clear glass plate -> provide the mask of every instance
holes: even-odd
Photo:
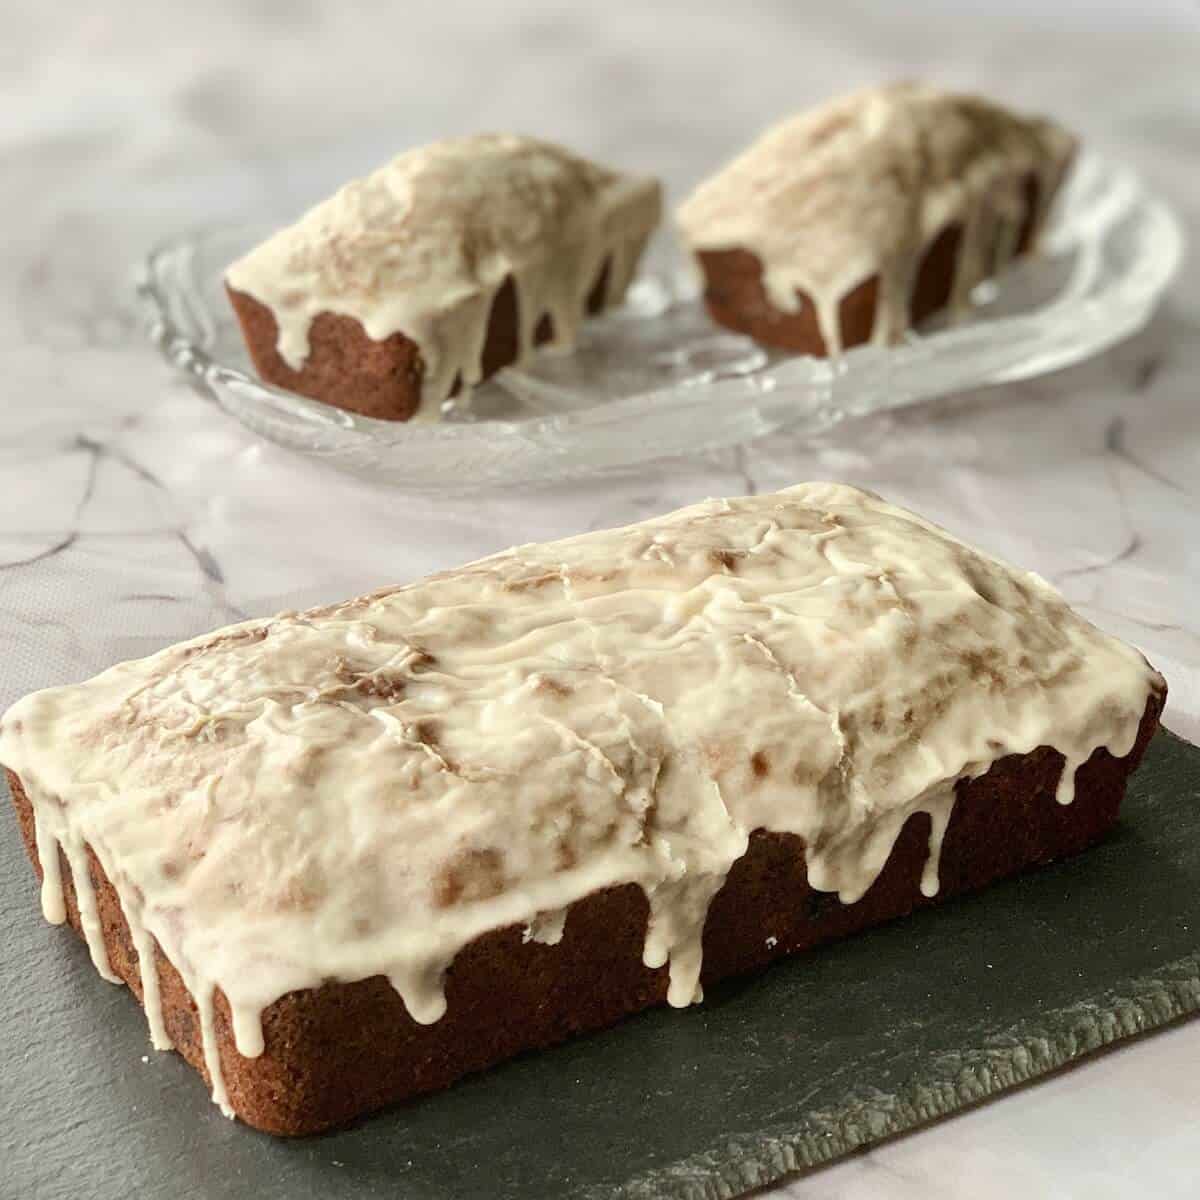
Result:
[[[710,451],[785,428],[816,433],[849,416],[896,408],[946,393],[1039,375],[1091,356],[1145,324],[1182,258],[1184,235],[1165,203],[1149,193],[1130,170],[1092,155],[1078,163],[1037,258],[1025,261],[977,289],[968,318],[951,326],[934,322],[894,348],[861,347],[833,361],[766,353],[747,339],[719,329],[706,318],[693,277],[667,234],[660,236],[622,309],[587,323],[574,352],[542,355],[526,368],[505,370],[436,423],[396,423],[364,418],[265,384],[254,376],[221,284],[224,267],[270,231],[265,227],[240,226],[182,235],[155,249],[143,267],[138,286],[149,313],[151,336],[171,363],[196,379],[204,393],[253,431],[276,443],[360,475],[428,491],[576,476],[660,457]]]

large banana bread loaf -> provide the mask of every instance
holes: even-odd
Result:
[[[244,623],[18,702],[0,722],[0,751],[50,921],[68,920],[84,935],[100,973],[127,982],[145,1004],[154,1044],[175,1047],[204,1074],[222,1108],[271,1133],[309,1133],[659,1002],[683,1006],[702,999],[702,985],[1089,845],[1115,821],[1125,782],[1155,728],[1165,684],[1140,655],[1079,618],[1043,580],[1000,564],[916,517],[851,487],[815,483],[760,497],[707,502],[640,525],[527,547],[335,606]]]

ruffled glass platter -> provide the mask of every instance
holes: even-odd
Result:
[[[571,353],[544,353],[526,367],[505,370],[435,422],[389,422],[370,419],[264,384],[254,376],[221,284],[225,266],[271,231],[263,226],[226,227],[175,237],[152,252],[138,277],[152,338],[170,362],[193,378],[203,393],[259,436],[347,471],[414,490],[434,491],[578,476],[665,456],[707,452],[785,429],[816,435],[844,418],[901,407],[961,390],[1037,376],[1095,354],[1144,326],[1183,257],[1183,235],[1170,209],[1127,168],[1090,154],[1079,161],[1038,254],[976,289],[967,319],[952,325],[936,321],[892,348],[861,347],[833,361],[769,353],[708,321],[692,273],[666,231],[660,235],[621,309],[585,324],[580,342]]]

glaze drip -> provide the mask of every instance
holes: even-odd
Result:
[[[958,224],[962,235],[950,297],[950,310],[963,309],[974,286],[1003,267],[1014,256],[1025,221],[1039,231],[1075,150],[1075,138],[1046,120],[1019,116],[977,97],[953,94],[907,82],[861,91],[777,124],[716,175],[699,186],[678,211],[676,219],[692,251],[742,249],[754,253],[762,263],[764,288],[773,305],[787,314],[799,311],[801,292],[814,306],[823,341],[831,354],[841,350],[839,306],[848,294],[873,275],[880,279],[872,341],[881,345],[899,340],[909,327],[909,303],[923,254],[940,233]],[[1028,181],[1035,183],[1035,209],[1029,214]]]
[[[758,828],[803,839],[810,885],[854,903],[875,881],[908,817],[926,811],[932,823],[922,892],[936,893],[938,856],[959,781],[982,775],[1000,758],[1052,744],[1067,759],[1058,798],[1069,803],[1075,770],[1099,747],[1125,756],[1159,677],[1138,653],[1084,622],[1044,580],[996,562],[913,515],[852,487],[813,483],[766,496],[706,502],[639,525],[511,550],[458,569],[328,607],[243,623],[17,703],[0,723],[0,759],[21,777],[34,810],[47,918],[64,919],[58,847],[72,865],[81,913],[96,912],[83,847],[94,849],[131,922],[154,1044],[166,1043],[152,965],[155,941],[196,1000],[214,1098],[228,1109],[216,1047],[214,994],[227,997],[238,1053],[262,1053],[261,1012],[290,990],[386,975],[417,1022],[435,1022],[446,1011],[442,980],[458,951],[483,933],[515,925],[529,939],[556,945],[571,904],[603,888],[637,884],[650,901],[643,961],[668,968],[671,1004],[699,999],[704,921],[711,901]]]
[[[290,367],[300,370],[308,356],[310,323],[322,311],[354,317],[375,341],[400,332],[418,345],[423,366],[421,417],[435,418],[457,382],[468,388],[479,381],[492,302],[509,278],[517,295],[519,362],[533,352],[538,325],[548,317],[556,346],[573,345],[592,289],[604,275],[604,305],[618,303],[632,278],[644,243],[660,220],[660,186],[652,179],[620,174],[548,143],[518,136],[485,134],[447,140],[406,152],[367,177],[349,183],[294,224],[272,236],[227,269],[227,284],[270,308],[278,326],[277,350]]]

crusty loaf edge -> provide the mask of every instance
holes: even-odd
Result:
[[[218,989],[214,999],[215,1036],[231,1108],[248,1125],[272,1134],[292,1136],[319,1133],[389,1104],[447,1086],[455,1080],[518,1054],[608,1026],[644,1008],[666,1002],[667,971],[641,964],[647,909],[644,893],[631,885],[595,893],[571,907],[561,942],[552,946],[529,940],[518,925],[483,935],[461,952],[447,974],[448,1013],[433,1026],[414,1023],[389,981],[381,977],[288,993],[263,1013],[264,1053],[248,1059],[236,1051],[228,1005]],[[802,843],[792,835],[757,832],[713,902],[704,931],[704,983],[710,984],[1047,862],[1080,852],[1103,836],[1116,821],[1126,785],[1157,727],[1166,691],[1150,695],[1132,752],[1119,759],[1098,748],[1076,774],[1076,799],[1067,807],[1054,801],[1064,759],[1050,747],[1000,760],[975,780],[960,782],[942,849],[939,895],[928,900],[918,887],[928,851],[929,815],[910,816],[882,873],[863,898],[851,906],[807,886]],[[177,1050],[207,1080],[197,1007],[178,973],[154,943],[164,1025]],[[89,847],[86,854],[111,967],[141,1000],[139,959],[115,890]],[[33,811],[19,779],[9,771],[11,791],[27,853],[40,878]],[[62,871],[68,922],[82,935],[79,907],[70,869]]]
[[[911,327],[936,312],[965,313],[976,285],[997,275],[1010,261],[1034,249],[1077,153],[1076,137],[1050,120],[1017,112],[983,98],[910,80],[862,89],[784,119],[764,130],[742,153],[697,186],[676,212],[676,221],[705,278],[707,308],[715,321],[769,346],[819,356],[834,356],[864,341],[883,346],[901,341]]]

